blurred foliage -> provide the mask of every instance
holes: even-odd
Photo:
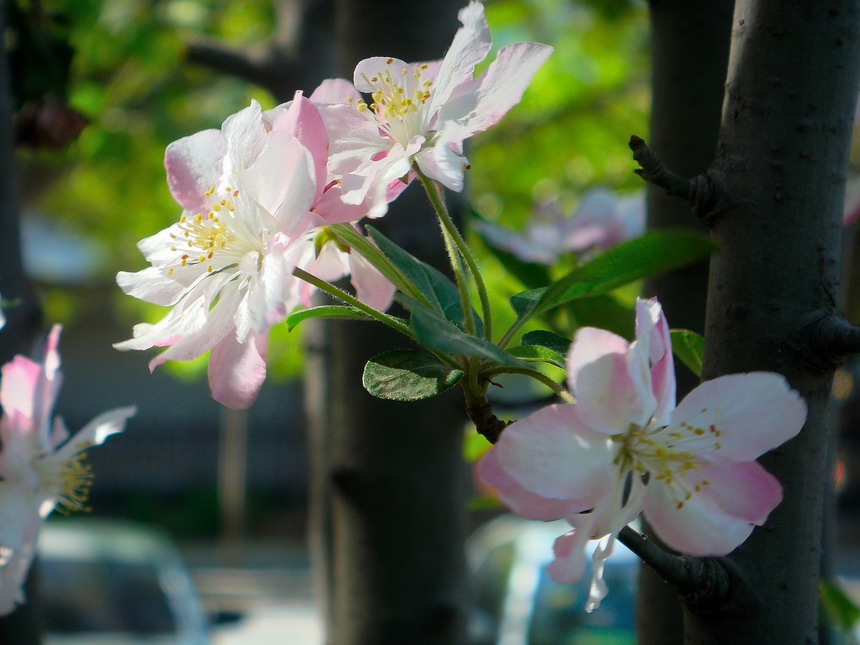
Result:
[[[56,53],[66,36],[68,57],[52,82],[60,87],[39,89],[66,97],[70,106],[90,120],[78,140],[61,152],[21,151],[25,204],[100,242],[111,251],[101,279],[108,283],[117,270],[137,271],[146,265],[134,244],[173,222],[181,211],[168,192],[162,162],[167,143],[205,128],[219,127],[221,121],[256,97],[267,108],[274,102],[264,90],[183,61],[186,42],[194,38],[213,37],[235,46],[258,45],[272,34],[274,14],[271,0],[13,0],[22,11],[37,9],[44,22],[42,33]],[[642,0],[493,0],[486,5],[496,48],[522,39],[550,43],[557,49],[520,104],[470,148],[472,202],[482,217],[520,228],[537,200],[560,199],[568,213],[586,188],[599,184],[625,191],[638,187],[626,143],[631,132],[645,132],[648,100],[647,13]],[[272,375],[296,374],[301,369],[299,330],[289,333],[279,325],[272,335],[270,358]],[[166,310],[125,297],[116,289],[116,310],[120,324],[130,331],[134,322],[160,320]],[[522,289],[497,261],[484,252],[488,282],[506,310],[507,296]],[[54,287],[49,290],[48,309],[73,320],[74,301]],[[172,366],[186,378],[200,373],[206,361]],[[32,64],[22,69],[28,81],[39,72]],[[636,291],[631,288],[620,300],[627,305]]]

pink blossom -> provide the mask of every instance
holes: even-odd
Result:
[[[86,463],[84,451],[103,442],[109,436],[123,430],[126,420],[136,412],[134,407],[115,409],[98,416],[71,438],[60,417],[52,418],[53,406],[61,384],[60,361],[57,348],[61,328],[57,325],[52,329],[45,346],[42,364],[19,355],[2,367],[2,379],[0,383],[0,402],[3,408],[0,430],[2,449],[0,453],[0,582],[0,614],[8,613],[25,600],[21,588],[32,560],[41,520],[57,508],[67,511],[86,510],[89,491],[93,477],[91,467]]]
[[[214,399],[230,407],[242,408],[252,404],[266,375],[265,357],[270,326],[281,322],[294,307],[307,301],[308,287],[291,272],[315,261],[314,238],[323,225],[358,220],[368,208],[364,203],[344,204],[341,181],[330,178],[328,170],[328,136],[317,108],[298,92],[293,101],[264,114],[257,102],[229,117],[219,130],[207,130],[176,141],[166,148],[165,163],[171,193],[184,209],[179,222],[138,244],[151,266],[137,273],[119,272],[117,282],[126,293],[149,302],[173,308],[158,324],[136,324],[133,338],[115,345],[119,350],[146,349],[155,346],[168,348],[150,362],[151,369],[168,360],[188,360],[210,350],[209,379]],[[348,271],[349,259],[340,252],[340,276]]]
[[[675,376],[667,323],[658,302],[654,299],[637,302],[636,339],[633,343],[607,331],[591,328],[579,329],[567,357],[568,385],[577,403],[550,406],[510,425],[479,465],[481,479],[498,490],[502,499],[520,514],[543,520],[567,518],[573,529],[557,540],[549,574],[559,582],[574,582],[584,571],[583,547],[590,538],[602,540],[594,556],[594,576],[587,610],[596,607],[606,592],[601,569],[619,531],[642,511],[660,538],[671,548],[696,556],[725,555],[742,543],[782,499],[781,484],[754,460],[797,434],[806,419],[806,404],[779,374],[760,372],[728,375],[703,383],[675,406]]]
[[[644,194],[640,193],[620,198],[607,189],[597,188],[586,193],[573,214],[567,217],[561,212],[557,200],[538,206],[521,234],[486,221],[475,221],[475,228],[494,246],[512,253],[523,261],[550,265],[555,263],[564,252],[583,253],[595,248],[605,249],[644,233],[645,225]]]
[[[475,66],[485,59],[492,45],[482,3],[472,1],[458,14],[463,27],[458,30],[444,59],[427,63],[408,63],[392,57],[373,57],[361,61],[354,71],[354,88],[341,79],[326,81],[311,97],[324,104],[322,112],[332,139],[332,164],[339,172],[350,173],[354,181],[344,187],[344,199],[354,203],[363,201],[370,192],[373,198],[372,217],[384,214],[392,190],[396,190],[401,179],[408,181],[414,163],[429,177],[456,191],[463,189],[463,174],[469,163],[463,155],[463,141],[495,124],[518,102],[534,74],[551,53],[552,47],[536,43],[517,43],[501,48],[496,58],[478,77],[474,76]],[[360,98],[359,92],[371,94],[370,105]]]

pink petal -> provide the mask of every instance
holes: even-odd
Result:
[[[647,359],[642,367],[650,366],[649,378],[656,403],[653,415],[653,423],[666,426],[676,402],[676,385],[673,356],[667,320],[656,297],[648,300],[637,299],[636,312],[636,331],[637,341],[647,348]]]
[[[556,539],[553,548],[555,558],[546,568],[548,575],[556,582],[560,584],[569,584],[578,581],[582,576],[585,566],[585,557],[584,550],[590,538],[587,530],[574,528]]]
[[[573,500],[588,500],[598,494],[604,477],[603,472],[611,468],[612,454],[608,437],[593,431],[581,418],[577,406],[557,404],[548,406],[506,427],[495,447],[501,467],[524,488],[543,497]]]
[[[386,311],[391,304],[396,290],[394,285],[384,276],[363,256],[353,250],[349,255],[349,261],[351,277],[351,281],[356,290],[356,297],[362,302],[380,311]]]
[[[273,124],[273,131],[282,130],[296,137],[312,156],[314,163],[317,192],[314,202],[320,197],[327,181],[328,142],[329,138],[322,118],[316,106],[308,99],[302,96],[300,92],[297,93],[288,110],[278,117]]]
[[[352,83],[345,79],[338,78],[323,80],[316,90],[312,93],[309,99],[317,103],[324,104],[346,103],[351,99],[355,101],[359,100],[361,96]]]
[[[227,148],[227,142],[219,130],[212,129],[202,131],[169,144],[165,153],[165,163],[169,188],[175,200],[191,213],[205,212],[209,209],[203,194],[211,186],[216,186],[219,182],[222,170],[222,164]]]
[[[510,109],[520,101],[534,74],[543,64],[554,49],[541,43],[521,42],[504,47],[499,50],[497,57],[478,79],[458,88],[441,110],[439,116],[441,138],[461,141],[496,124]]]
[[[638,370],[632,369],[628,361],[629,347],[624,339],[607,331],[591,328],[581,328],[577,332],[568,355],[568,383],[576,398],[581,417],[595,430],[609,434],[626,431],[630,423],[646,424],[653,409],[653,403],[647,371],[644,375]]]
[[[753,462],[705,466],[701,471],[687,473],[681,480],[688,491],[696,484],[700,484],[701,492],[693,492],[689,499],[684,499],[684,492],[655,480],[647,486],[644,510],[646,517],[662,540],[673,549],[695,556],[725,555],[745,541],[753,529],[754,523],[761,523],[781,499],[781,487],[773,477]],[[708,485],[701,485],[702,480],[708,481]]]
[[[263,147],[266,136],[266,129],[263,118],[261,106],[256,100],[252,100],[250,106],[241,110],[227,118],[222,125],[222,131],[227,143],[227,157],[231,173],[236,173],[253,165]]]
[[[469,81],[473,77],[475,66],[486,58],[492,43],[488,26],[485,18],[483,4],[473,1],[459,12],[458,17],[463,26],[457,31],[449,48],[440,66],[431,95],[429,113],[437,111],[449,98],[454,90],[462,83]]]
[[[560,499],[543,497],[524,488],[513,478],[506,471],[498,461],[498,452],[494,447],[483,456],[477,465],[477,473],[482,481],[497,491],[502,501],[517,514],[533,519],[546,521],[559,519],[571,514],[580,512],[589,508],[589,503],[574,499]]]
[[[690,474],[685,478],[692,481],[708,480],[709,484],[703,487],[701,494],[718,505],[728,513],[757,525],[763,525],[769,514],[782,501],[782,487],[778,480],[755,460],[747,462],[724,462],[702,466],[698,473],[699,477]]]
[[[687,395],[672,414],[670,427],[677,427],[684,423],[691,429],[701,429],[710,440],[695,449],[696,453],[710,459],[723,459],[735,461],[749,461],[780,445],[797,434],[805,423],[807,406],[797,392],[791,389],[783,376],[769,372],[755,372],[723,376],[703,383]]]
[[[212,349],[209,365],[209,381],[213,399],[232,409],[243,409],[249,407],[255,400],[266,375],[265,351],[268,339],[268,334],[247,337],[246,343],[239,344],[231,333]]]
[[[266,143],[253,166],[239,174],[240,181],[250,197],[275,218],[283,230],[291,229],[293,225],[307,214],[313,204],[317,191],[314,179],[314,162],[308,150],[295,137],[284,131],[273,131],[266,138]]]

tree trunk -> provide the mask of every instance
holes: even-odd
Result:
[[[718,134],[728,56],[734,0],[651,0],[652,104],[649,144],[666,166],[683,176],[691,177],[705,171],[713,158]],[[672,326],[703,333],[708,275],[707,261],[647,279],[643,290],[645,295],[658,297]],[[683,624],[681,608],[676,591],[644,564],[640,570],[639,591],[637,597],[637,635],[639,645],[680,645],[683,641]],[[652,228],[691,226],[705,228],[693,218],[688,204],[667,194],[665,190],[649,184],[647,196],[648,226]],[[678,363],[678,399],[699,383],[692,372]]]
[[[3,170],[0,174],[0,294],[4,300],[17,303],[3,310],[8,321],[0,334],[0,366],[19,353],[29,354],[40,325],[40,310],[34,293],[24,273],[20,240],[19,199],[15,167],[11,85],[4,40],[5,24],[4,6],[0,2],[0,166]],[[33,567],[25,589],[29,602],[7,616],[0,618],[0,645],[38,645],[41,641],[40,635],[41,627],[36,577]]]
[[[452,645],[465,643],[466,582],[464,553],[466,472],[462,460],[463,405],[456,394],[416,404],[384,402],[367,395],[361,386],[361,372],[367,359],[386,349],[404,346],[408,341],[373,324],[328,321],[313,331],[307,374],[312,480],[311,484],[312,546],[321,575],[317,576],[317,591],[322,593],[328,644],[333,645]],[[336,38],[339,75],[350,79],[357,61],[370,56],[389,55],[408,60],[428,60],[443,57],[457,26],[455,18],[461,0],[438,3],[379,1],[358,3],[341,0],[336,6]],[[391,206],[389,214],[374,224],[407,250],[437,266],[445,266],[446,260],[434,216],[419,186],[413,186]]]
[[[716,160],[708,174],[716,190],[715,204],[705,208],[705,217],[723,250],[712,260],[707,315],[704,378],[709,379],[725,374],[762,370],[780,372],[806,400],[810,409],[805,427],[795,439],[762,458],[762,464],[782,481],[785,496],[766,524],[730,556],[745,582],[729,602],[686,607],[687,643],[692,645],[816,643],[823,490],[826,467],[826,415],[834,366],[827,344],[816,345],[806,326],[817,316],[828,316],[837,307],[842,207],[847,159],[858,83],[858,3],[853,0],[807,3],[778,0],[738,0],[734,20],[726,99]]]

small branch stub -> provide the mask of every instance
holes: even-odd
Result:
[[[716,193],[713,181],[708,174],[699,175],[689,180],[682,177],[667,169],[642,138],[632,135],[628,144],[633,153],[634,160],[642,167],[633,171],[646,181],[666,190],[668,194],[686,199],[695,215],[707,223],[709,214],[714,206]]]
[[[860,327],[852,325],[843,318],[834,314],[826,314],[818,317],[802,329],[798,335],[800,340],[796,347],[801,353],[804,363],[808,366],[822,371],[826,371],[837,367],[846,359],[853,355],[860,353]]]

